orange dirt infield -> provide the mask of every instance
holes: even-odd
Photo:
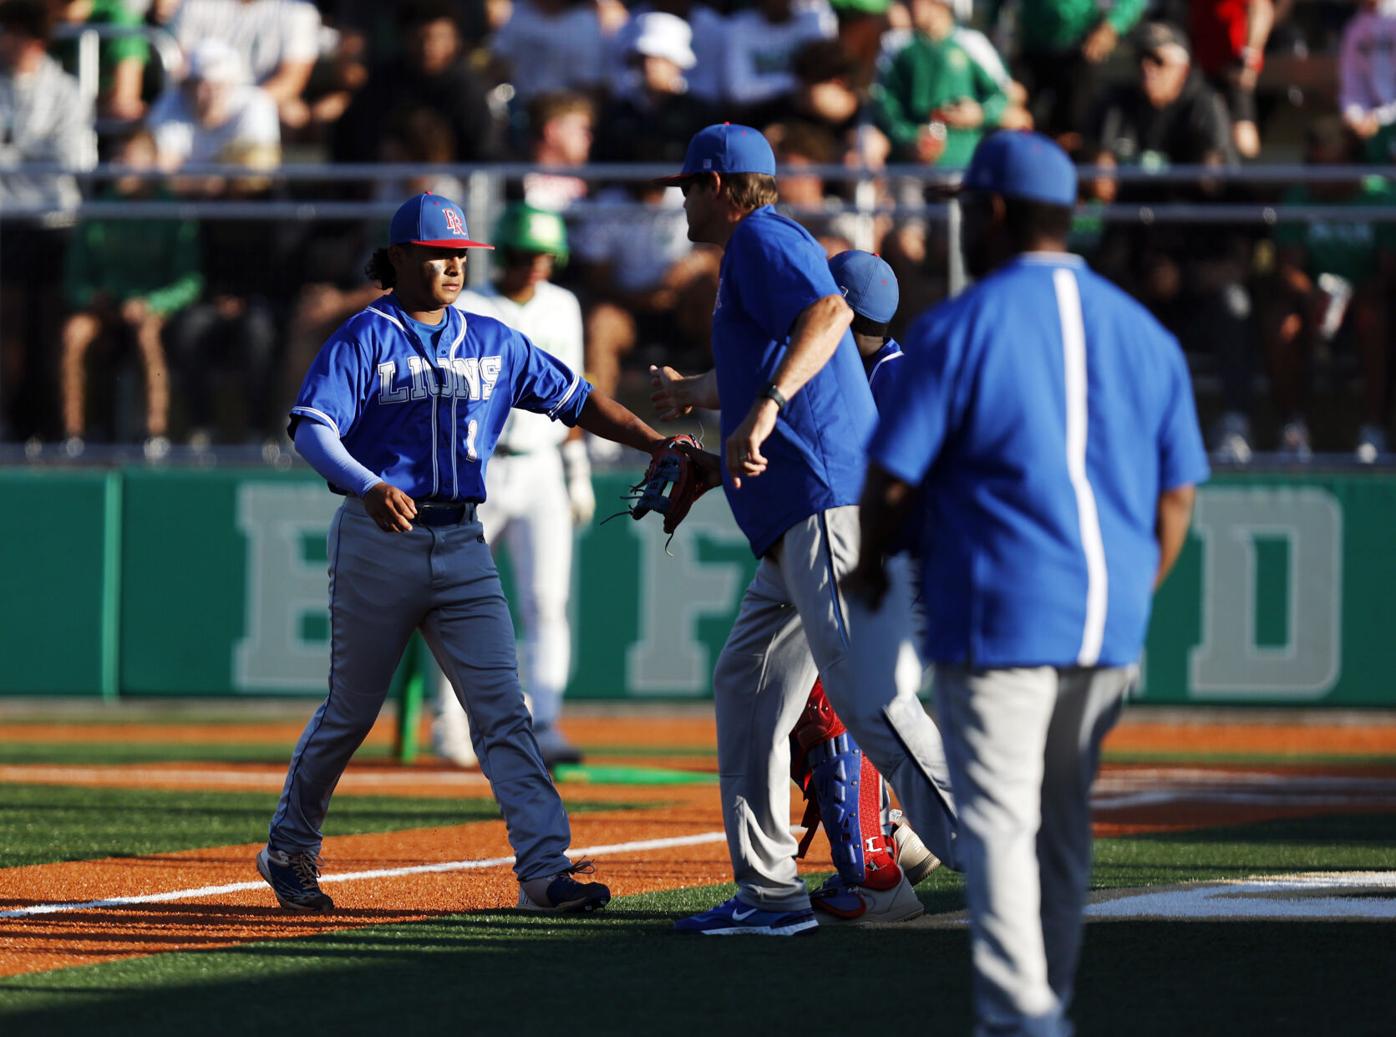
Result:
[[[283,914],[252,867],[256,844],[125,858],[0,869],[0,912],[45,904],[65,904],[250,883],[254,888],[151,903],[0,919],[0,976],[174,951],[220,947],[512,906],[518,891],[508,866],[375,878],[327,885],[339,907],[328,917]],[[1279,768],[1189,766],[1185,768],[1110,766],[1104,770],[1096,806],[1098,836],[1168,831],[1346,810],[1396,810],[1396,767]],[[1396,724],[1385,719],[1372,724],[1198,724],[1125,721],[1112,736],[1106,748],[1130,752],[1374,755],[1396,753]],[[719,833],[722,825],[716,785],[641,786],[564,782],[564,798],[600,803],[649,803],[648,808],[573,814],[573,846],[583,847]],[[266,763],[207,762],[192,754],[189,761],[91,766],[34,764],[0,766],[0,783],[276,791],[285,769]],[[509,853],[501,821],[483,821],[459,826],[328,838],[325,845],[326,875],[503,857]],[[715,757],[691,752],[715,747],[712,717],[569,717],[567,732],[583,746],[645,749],[643,757],[590,755],[588,762],[716,770]],[[0,742],[70,742],[286,744],[288,754],[301,726],[280,721],[263,724],[0,723]],[[695,845],[607,852],[598,856],[600,875],[617,896],[729,881],[725,843],[717,839]],[[342,795],[485,796],[489,790],[480,775],[423,764],[406,768],[381,760],[352,764],[339,789]],[[827,870],[827,845],[820,835],[811,851],[808,870]],[[369,738],[378,745],[392,741],[391,721],[384,719]],[[792,824],[801,812],[797,794],[792,805]]]

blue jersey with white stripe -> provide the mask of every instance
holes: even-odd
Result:
[[[770,467],[735,490],[724,465],[724,484],[733,514],[757,556],[761,556],[793,525],[821,511],[858,502],[866,469],[865,445],[877,418],[861,359],[851,334],[846,331],[833,356],[782,408],[772,434],[761,449]],[[789,346],[791,330],[803,311],[822,298],[840,294],[822,247],[803,227],[764,205],[739,221],[724,251],[712,328],[712,345],[721,409],[723,443],[746,417],[759,394],[771,382]]]
[[[498,320],[446,307],[444,328],[429,331],[407,317],[394,294],[388,294],[349,319],[325,343],[310,366],[292,412],[292,424],[303,418],[323,423],[336,432],[353,458],[415,499],[484,501],[485,469],[512,406],[536,412],[574,426],[592,388],[577,373]]]
[[[873,460],[894,477],[921,485],[923,592],[928,611],[928,659],[980,667],[1125,665],[1138,660],[1147,626],[1158,559],[1155,512],[1161,491],[1206,480],[1209,472],[1184,359],[1178,344],[1143,307],[1072,255],[1045,253],[1019,256],[958,297],[922,316],[908,335],[908,350],[869,450]]]
[[[891,390],[900,367],[899,363],[905,355],[896,340],[889,338],[878,352],[864,359],[864,365],[876,408],[879,414],[884,411],[891,394]]]

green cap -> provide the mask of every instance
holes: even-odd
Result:
[[[883,15],[890,9],[892,0],[831,0],[831,7],[837,12],[843,12],[848,14]]]
[[[495,228],[493,240],[497,248],[519,251],[551,254],[564,262],[569,255],[566,228],[559,214],[518,201],[507,206]]]

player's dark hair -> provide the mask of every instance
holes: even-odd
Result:
[[[776,203],[778,196],[775,178],[769,175],[756,173],[722,173],[722,190],[735,208],[748,211]]]
[[[855,313],[849,329],[855,334],[886,339],[888,330],[890,324],[876,322],[860,314]]]
[[[47,41],[49,34],[49,20],[46,8],[34,0],[5,0],[0,5],[0,27],[7,31],[12,31],[36,40]]]
[[[1015,198],[1005,198],[1005,226],[1012,240],[1015,251],[1026,251],[1039,247],[1045,242],[1064,244],[1070,232],[1073,212],[1071,207]]]
[[[385,247],[375,250],[365,268],[365,272],[369,279],[377,282],[385,289],[392,290],[396,285],[396,274],[388,254],[388,249]]]

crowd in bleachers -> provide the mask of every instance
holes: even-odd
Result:
[[[947,293],[950,269],[945,221],[914,212],[928,197],[914,179],[879,178],[873,191],[882,214],[866,219],[849,183],[819,175],[816,166],[961,168],[986,132],[1036,127],[1102,174],[1084,181],[1073,246],[1153,309],[1194,360],[1217,458],[1244,463],[1259,448],[1304,461],[1314,448],[1384,455],[1391,416],[1392,224],[1364,218],[1362,207],[1396,205],[1384,179],[1253,185],[1228,177],[1145,183],[1112,179],[1111,168],[1285,162],[1388,165],[1396,161],[1396,6],[1393,0],[989,0],[716,0],[412,0],[394,5],[339,0],[0,0],[0,206],[12,210],[0,226],[0,438],[54,440],[78,457],[88,440],[136,435],[157,458],[172,442],[278,441],[286,404],[325,333],[377,293],[362,269],[383,228],[378,223],[66,218],[80,200],[308,198],[395,201],[424,188],[464,200],[468,186],[446,172],[397,182],[281,182],[271,175],[281,163],[529,163],[507,193],[567,216],[573,241],[561,278],[585,304],[589,375],[606,390],[624,392],[652,360],[704,365],[718,257],[687,242],[679,192],[640,181],[606,182],[576,174],[589,163],[679,164],[691,133],[714,120],[754,124],[769,136],[780,163],[780,201],[834,252],[857,245],[879,251],[899,274],[904,302],[893,331]],[[1353,217],[1265,225],[1104,220],[1112,202],[1230,202],[1353,207]],[[140,370],[144,416],[124,426],[92,386],[128,359]],[[45,163],[81,170],[100,159],[169,175],[101,181],[53,173]],[[79,71],[77,33],[102,25],[97,77]],[[206,176],[208,163],[241,167],[237,176]]]

